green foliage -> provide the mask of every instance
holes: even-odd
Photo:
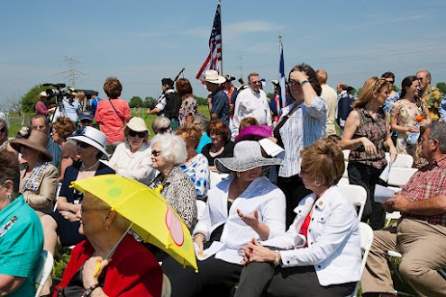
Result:
[[[446,83],[444,82],[440,82],[436,84],[436,87],[442,92],[440,93],[446,94]]]
[[[143,107],[143,101],[141,97],[137,96],[133,96],[129,101],[129,106],[130,108],[134,108]]]
[[[156,99],[152,97],[148,96],[144,98],[143,106],[144,108],[148,108],[153,109],[156,104]]]
[[[208,99],[206,97],[194,96],[195,100],[196,98],[197,104],[198,105],[208,105]]]
[[[39,100],[39,93],[45,90],[47,88],[41,85],[37,85],[33,87],[21,98],[21,103],[22,111],[27,112],[33,112],[35,103]]]

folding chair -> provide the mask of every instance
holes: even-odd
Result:
[[[50,276],[53,268],[54,260],[53,255],[49,252],[45,250],[43,250],[40,257],[39,267],[37,276],[35,280],[36,289],[36,293],[35,295],[36,297],[40,296],[40,293],[45,283]]]
[[[370,226],[365,223],[361,222],[360,223],[359,227],[360,229],[361,244],[362,259],[360,271],[361,277],[365,267],[368,255],[369,252],[372,244],[374,235],[373,231]],[[358,282],[353,293],[350,297],[356,297],[360,286],[360,282]]]
[[[354,205],[357,210],[358,214],[358,218],[361,218],[365,205],[367,197],[367,193],[365,189],[361,186],[357,185],[345,184],[338,184],[338,186],[342,194]]]

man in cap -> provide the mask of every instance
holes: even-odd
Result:
[[[230,114],[229,100],[224,90],[224,84],[226,81],[225,77],[219,75],[217,71],[213,70],[207,70],[205,73],[205,82],[207,90],[210,92],[211,104],[210,110],[211,114],[211,119],[219,119],[223,121],[228,127],[229,124],[229,112]]]
[[[43,91],[39,93],[39,99],[35,104],[34,108],[37,115],[42,115],[47,116],[56,110],[55,109],[55,108],[48,109],[46,101],[48,100],[48,94],[45,92],[47,91]]]

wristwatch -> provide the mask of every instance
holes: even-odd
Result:
[[[81,296],[82,297],[87,297],[91,296],[91,295],[95,289],[98,289],[96,288],[100,287],[99,283],[96,284],[86,289],[85,290]]]
[[[276,256],[275,254],[274,265],[275,267],[280,266],[281,266],[282,262],[281,260],[281,256],[279,251],[277,251],[275,252]]]

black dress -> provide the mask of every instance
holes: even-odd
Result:
[[[71,222],[67,220],[57,210],[50,214],[57,223],[57,233],[61,242],[62,246],[71,246],[76,244],[85,239],[85,237],[79,233],[80,222]],[[76,180],[81,166],[82,162],[78,161],[66,169],[59,195],[67,198],[67,202],[74,203],[80,203],[82,200],[83,194],[70,187],[71,182]],[[115,171],[103,163],[101,161],[94,175],[114,174]]]

